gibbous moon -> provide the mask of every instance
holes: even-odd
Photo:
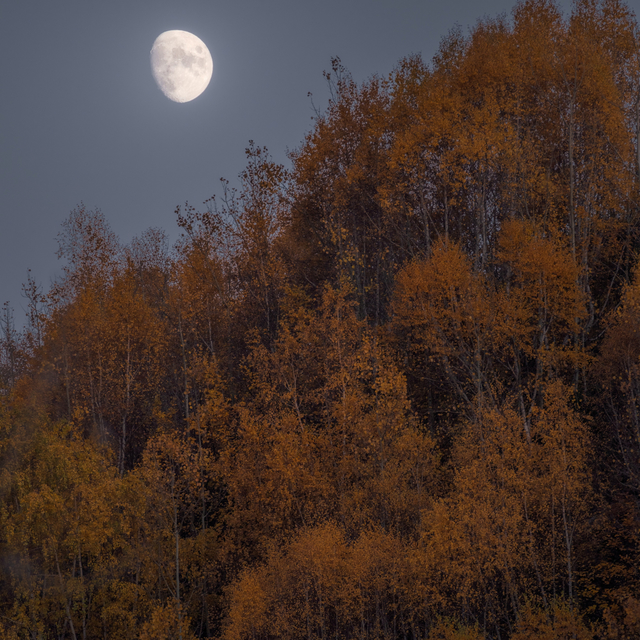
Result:
[[[157,37],[151,50],[150,57],[153,77],[161,90],[172,101],[183,103],[195,99],[206,89],[212,76],[213,66],[211,55],[205,44],[196,36],[188,32],[179,30],[165,31]]]

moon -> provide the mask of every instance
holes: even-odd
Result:
[[[199,96],[207,87],[212,76],[213,64],[209,50],[203,42],[198,37],[191,33],[179,30],[171,30],[160,34],[156,39],[152,47],[150,54],[151,67],[153,76],[158,86],[165,96],[173,101],[181,103],[188,102]]]

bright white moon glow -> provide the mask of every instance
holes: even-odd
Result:
[[[207,87],[211,79],[213,68],[212,58],[205,44],[196,36],[188,32],[179,30],[174,30],[165,32],[158,36],[153,45],[150,55],[153,76],[161,91],[171,100],[182,103],[190,101],[199,96]]]

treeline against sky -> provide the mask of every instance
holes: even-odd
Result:
[[[123,247],[98,210],[74,209],[58,235],[63,274],[47,293],[28,279],[29,326],[21,333],[13,328],[9,306],[2,317],[2,395],[0,399],[0,638],[277,639],[622,639],[640,637],[640,29],[627,6],[616,0],[579,0],[566,18],[550,0],[528,0],[517,5],[511,18],[485,19],[466,36],[455,29],[443,41],[431,65],[414,56],[400,61],[392,74],[356,85],[337,59],[326,76],[333,95],[286,169],[251,144],[238,192],[227,187],[201,211],[185,206],[176,211],[182,239],[170,248],[164,231],[153,228]]]

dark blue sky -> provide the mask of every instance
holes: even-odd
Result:
[[[196,207],[215,193],[220,193],[219,178],[228,178],[233,185],[244,166],[244,150],[250,140],[269,149],[276,160],[286,163],[286,150],[297,147],[312,124],[312,107],[307,92],[313,92],[316,106],[326,105],[327,93],[322,71],[330,68],[330,57],[338,55],[358,82],[376,73],[386,76],[403,56],[417,52],[430,61],[441,39],[457,22],[465,31],[483,16],[512,12],[513,0],[313,0],[4,0],[0,15],[0,302],[11,301],[19,325],[23,320],[21,289],[29,268],[46,290],[59,270],[56,237],[62,222],[78,203],[100,208],[124,243],[149,227],[164,227],[173,241],[178,236],[173,210],[187,200]],[[158,34],[170,29],[188,30],[204,40],[215,62],[212,80],[206,91],[191,103],[178,104],[164,97],[151,78],[149,51]],[[571,0],[562,0],[559,5],[567,12]],[[638,12],[639,0],[628,3]]]

